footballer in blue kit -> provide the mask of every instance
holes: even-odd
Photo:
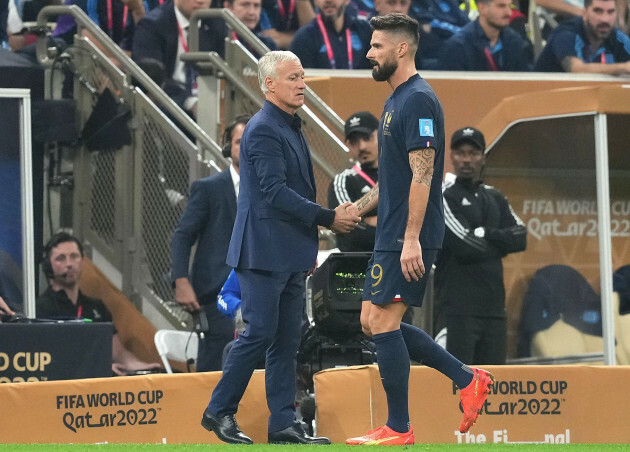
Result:
[[[388,417],[386,424],[363,435],[347,439],[346,443],[352,445],[414,445],[415,438],[409,417],[409,389],[410,359],[436,369],[452,380],[460,389],[460,400],[464,415],[458,431],[465,433],[474,424],[489,392],[494,377],[485,370],[468,367],[441,347],[423,330],[401,321],[408,306],[421,306],[430,269],[441,246],[445,230],[442,191],[445,140],[443,111],[437,96],[427,82],[418,75],[415,66],[415,55],[418,48],[419,23],[405,14],[393,13],[370,19],[373,32],[367,58],[373,66],[372,76],[377,81],[387,81],[393,92],[386,102],[379,126],[379,181],[369,192],[355,203],[361,216],[378,206],[378,221],[374,251],[366,273],[361,314],[362,331],[374,341],[381,380],[387,397]]]
[[[370,293],[372,303],[378,304],[389,303],[397,294],[408,305],[421,306],[427,278],[406,280],[401,270],[400,257],[407,227],[410,188],[413,175],[409,160],[409,152],[421,150],[434,153],[433,176],[430,182],[429,196],[419,237],[424,265],[430,268],[442,243],[444,232],[444,220],[441,187],[444,158],[444,119],[441,105],[432,89],[424,79],[416,74],[396,88],[386,102],[379,129],[379,179],[380,191],[378,203],[378,214],[379,220],[373,257],[367,275],[364,293]]]

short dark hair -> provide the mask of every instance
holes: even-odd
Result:
[[[584,9],[586,9],[592,5],[593,0],[584,0]],[[613,0],[609,0],[611,1]]]
[[[382,16],[375,16],[370,20],[370,24],[373,30],[380,30],[388,32],[396,33],[405,35],[409,39],[409,43],[414,49],[418,49],[419,39],[419,22],[405,14],[395,12]]]
[[[83,244],[74,236],[65,231],[61,231],[53,235],[44,247],[44,253],[42,261],[42,269],[47,278],[54,278],[54,273],[52,269],[51,256],[53,249],[62,243],[73,242],[76,244],[82,257],[84,256]]]

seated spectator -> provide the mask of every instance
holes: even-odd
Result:
[[[143,0],[117,0],[101,1],[79,0],[66,0],[64,4],[79,6],[89,17],[97,25],[117,44],[130,54],[132,43],[135,26],[146,13]],[[77,31],[77,25],[73,16],[63,15],[58,17],[57,24],[52,36],[61,38],[69,45],[73,44],[74,36]],[[82,36],[87,38],[117,65],[119,65],[117,59],[86,30],[82,30]]]
[[[90,319],[95,322],[112,322],[112,316],[101,300],[85,296],[79,289],[83,259],[83,248],[81,242],[73,236],[64,231],[53,236],[46,245],[43,266],[44,272],[48,280],[49,288],[36,300],[37,318],[59,319],[78,318]],[[125,348],[116,331],[112,343],[112,371],[117,375],[124,375],[141,370],[157,369],[162,366],[157,363],[148,363],[138,359],[135,355]]]
[[[437,62],[443,48],[444,43],[464,26],[470,22],[466,13],[459,8],[459,2],[455,0],[414,0],[411,5],[411,10],[409,15],[417,19],[420,24],[420,35],[419,46],[417,54],[420,54],[420,64],[416,63],[416,67],[419,69],[431,70],[436,69]],[[418,55],[415,60],[418,61]]]
[[[370,48],[371,28],[367,21],[360,19],[346,11],[349,0],[315,0],[315,5],[319,8],[319,13],[315,19],[297,31],[289,49],[298,56],[304,68],[335,69],[368,69],[372,67],[366,57],[367,52]]]
[[[438,69],[443,70],[476,71],[529,71],[532,58],[531,47],[528,42],[521,38],[509,25],[512,12],[510,0],[478,0],[479,18],[465,26],[445,43],[443,51],[438,63]]]
[[[559,25],[551,34],[545,47],[536,61],[535,70],[542,72],[577,72],[600,73],[618,75],[630,73],[630,38],[614,26],[617,15],[615,0],[585,0],[585,10],[584,15]]]
[[[538,0],[536,4],[552,13],[557,21],[561,23],[574,18],[583,16],[585,9],[585,4],[584,0]],[[617,17],[614,25],[627,34],[630,30],[628,21],[630,10],[625,0],[615,0],[617,11]]]
[[[275,43],[278,49],[288,50],[295,33],[299,27],[303,26],[315,18],[316,14],[310,0],[263,0],[262,5],[261,24],[267,24],[262,26],[262,34],[272,39]]]
[[[180,56],[188,51],[188,35],[189,19],[195,11],[210,8],[210,0],[174,0],[174,2],[167,2],[151,11],[138,23],[133,43],[132,57],[136,62],[144,64],[148,61],[158,62],[163,65],[164,70],[162,86],[164,90],[178,105],[192,116],[196,118],[196,109],[197,99],[195,85],[195,75],[191,68],[185,65]],[[211,30],[209,24],[205,24],[200,28],[199,37],[199,44],[200,50],[219,50],[214,47],[218,39]]]
[[[265,30],[269,29],[270,25],[269,20],[264,24],[261,23],[262,6],[262,0],[224,0],[224,8],[229,10],[244,24],[271,50],[276,50],[277,46],[274,40],[270,37],[263,34]],[[223,40],[228,34],[227,26],[225,25],[224,31],[221,35],[221,44],[223,44]],[[243,43],[257,59],[260,56],[250,47],[247,44]],[[230,37],[234,40],[239,39],[239,37],[234,31]]]

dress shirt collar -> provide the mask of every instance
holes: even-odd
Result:
[[[188,34],[188,29],[190,22],[179,10],[174,4],[175,13],[177,21],[179,25],[186,35]]]
[[[240,175],[235,169],[233,164],[230,164],[229,168],[236,196],[238,198],[239,193]]]

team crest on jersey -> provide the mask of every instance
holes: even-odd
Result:
[[[420,136],[423,137],[434,137],[433,123],[433,119],[419,119],[419,128]]]
[[[392,119],[393,114],[393,110],[392,112],[386,112],[384,113],[383,122],[383,134],[389,136],[391,136],[390,128],[390,124]]]

